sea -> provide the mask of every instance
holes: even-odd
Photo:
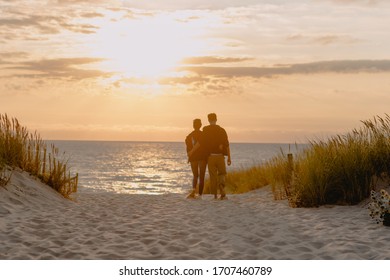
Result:
[[[48,141],[57,147],[70,167],[71,173],[79,173],[79,192],[88,192],[105,191],[121,193],[146,194],[154,195],[170,193],[187,193],[191,188],[192,173],[187,159],[185,146],[184,142],[128,142],[106,141]],[[227,171],[249,168],[264,163],[281,152],[288,153],[297,153],[306,146],[302,144],[247,143],[231,143],[231,148],[232,165],[228,167]],[[206,179],[208,176],[206,171]]]

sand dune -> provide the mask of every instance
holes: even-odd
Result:
[[[350,206],[333,206],[308,209],[290,209],[286,201],[274,201],[269,187],[244,194],[230,195],[228,201],[214,201],[211,196],[206,196],[201,200],[188,200],[181,194],[147,195],[119,194],[107,192],[93,192],[82,190],[74,197],[74,201],[64,199],[54,191],[23,172],[15,171],[9,184],[4,188],[0,188],[0,259],[191,259],[294,259],[298,260],[315,259],[390,259],[390,228],[379,225],[372,221],[364,205]]]

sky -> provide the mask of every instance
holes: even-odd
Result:
[[[32,131],[36,130],[45,139],[85,140],[162,141],[184,141],[185,136],[192,131],[192,120],[199,117],[206,126],[208,113],[215,112],[218,116],[218,123],[226,129],[231,142],[259,142],[298,143],[344,133],[361,126],[361,121],[389,113],[390,95],[390,0],[222,0],[218,1],[202,0],[190,1],[168,0],[156,1],[120,0],[0,0],[0,113],[16,118]]]

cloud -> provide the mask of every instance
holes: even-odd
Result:
[[[253,58],[246,58],[226,57],[206,56],[202,56],[204,57],[192,57],[186,58],[181,62],[184,64],[205,64],[224,63],[231,63],[242,62],[250,60],[253,60]]]
[[[339,34],[334,34],[314,35],[310,35],[294,34],[289,36],[285,39],[290,43],[305,43],[317,45],[323,45],[344,44],[352,44],[360,42],[361,40],[354,38],[349,35]]]
[[[238,7],[254,5],[260,4],[258,0],[220,0],[218,1],[200,0],[185,1],[179,0],[151,1],[127,0],[123,0],[125,6],[132,7],[142,9],[171,10],[209,9],[223,9],[231,7]]]
[[[91,18],[104,17],[104,14],[96,12],[89,12],[81,14],[81,17],[86,18]]]
[[[370,4],[368,5],[376,4],[380,2],[384,2],[386,1],[378,0],[327,0],[325,1],[330,1],[335,3],[344,4],[356,4],[354,3],[361,4]]]
[[[175,77],[163,78],[159,80],[159,84],[166,85],[185,84],[201,84],[206,83],[210,81],[210,78],[197,76],[185,76],[181,77]]]
[[[119,2],[118,1],[112,0],[51,0],[52,3],[57,4],[69,5],[70,4],[87,4],[89,5],[94,4],[105,3],[109,4],[110,2],[115,3]]]
[[[327,73],[331,72],[336,73],[348,73],[371,72],[390,72],[390,60],[342,60],[338,61],[325,61],[309,63],[300,64],[286,65],[287,71],[282,70],[280,74],[306,74]]]
[[[23,34],[24,38],[29,38],[25,35],[31,34],[31,30],[28,28],[33,28],[41,34],[48,35],[61,33],[64,29],[72,32],[86,34],[90,34],[95,33],[98,27],[87,23],[73,23],[74,18],[62,14],[58,15],[54,12],[47,14],[44,12],[37,13],[25,12],[17,10],[8,9],[6,13],[0,16],[0,28],[5,36],[15,37],[16,31],[19,31]],[[101,16],[97,13],[84,13],[84,17],[87,18],[92,16]]]
[[[25,58],[29,56],[30,55],[26,52],[0,52],[0,59],[4,59],[2,58],[9,59],[14,59]]]
[[[9,70],[16,70],[19,72],[17,74],[13,74],[12,77],[37,78],[67,79],[74,80],[81,80],[91,78],[108,77],[112,75],[113,73],[104,72],[99,70],[89,69],[82,69],[77,67],[100,62],[104,59],[96,58],[61,58],[59,59],[46,59],[35,61],[27,61],[14,64],[5,68]]]
[[[271,78],[296,74],[305,75],[328,73],[336,73],[340,74],[347,73],[371,73],[390,72],[390,60],[342,60],[338,61],[324,61],[308,63],[294,64],[281,64],[270,67],[246,67],[228,66],[224,67],[212,66],[184,66],[177,69],[186,75],[179,77],[166,77],[158,81],[161,85],[174,86],[187,86],[188,92],[200,93],[206,95],[210,95],[221,94],[225,95],[230,94],[241,94],[244,90],[245,85],[255,82],[256,79],[265,78]]]
[[[343,60],[339,61],[326,61],[298,64],[275,65],[275,67],[214,67],[192,66],[186,66],[179,69],[181,71],[186,71],[201,76],[208,76],[225,77],[229,78],[234,77],[249,77],[256,78],[278,76],[282,75],[303,74],[308,74],[327,73],[331,72],[336,73],[347,73],[370,72],[390,72],[390,60]]]
[[[24,52],[0,52],[0,57],[24,57],[28,56],[28,53]]]
[[[22,59],[26,59],[29,55],[28,53],[24,52],[0,52],[0,66],[2,65],[6,65],[14,63],[15,60],[16,61]],[[13,62],[11,62],[12,60]]]

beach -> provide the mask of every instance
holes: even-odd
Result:
[[[375,223],[370,217],[365,202],[354,206],[324,206],[317,208],[290,208],[286,200],[274,201],[270,186],[243,194],[230,195],[228,200],[221,201],[215,200],[209,195],[204,195],[203,199],[188,200],[183,194],[172,193],[159,195],[135,194],[126,194],[98,191],[92,192],[82,191],[73,195],[71,200],[65,199],[58,193],[25,172],[14,170],[11,180],[4,188],[0,186],[0,259],[5,260],[53,259],[70,260],[114,260],[129,259],[152,260],[222,259],[307,260],[369,260],[374,259],[379,260],[390,259],[390,228]]]

